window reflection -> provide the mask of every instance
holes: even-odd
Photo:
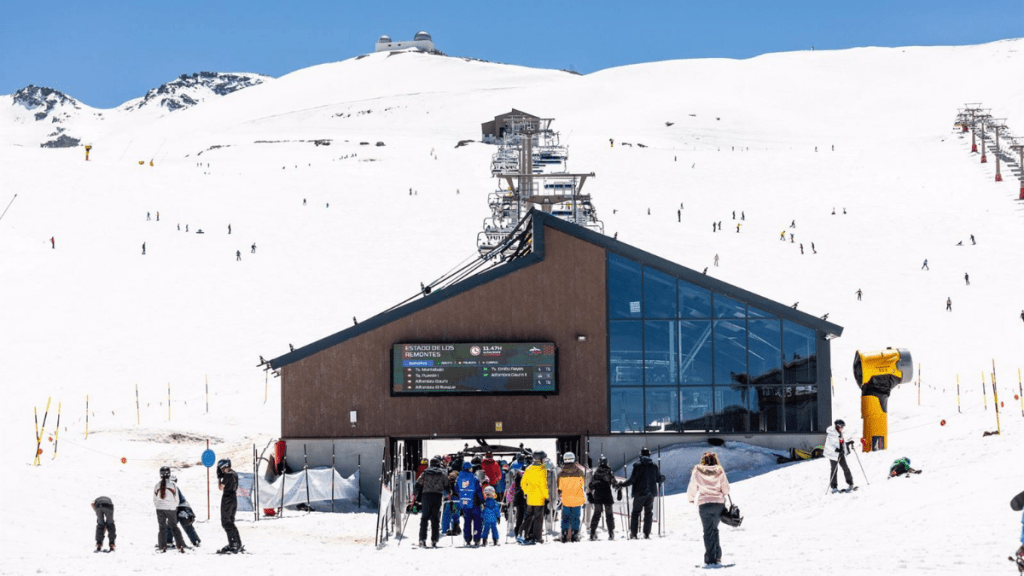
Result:
[[[711,386],[703,387],[686,387],[680,388],[680,431],[709,431],[713,430],[714,411]]]
[[[719,320],[714,322],[714,383],[719,385],[736,383],[741,384],[747,384],[746,354],[747,350],[747,334],[744,320]]]
[[[649,385],[653,384],[660,385],[677,383],[677,362],[675,321],[646,321],[644,337],[644,382]]]
[[[641,432],[645,431],[643,408],[643,390],[636,388],[613,388],[611,390],[611,432]]]
[[[711,335],[711,321],[686,321],[682,320],[678,323],[680,351],[680,384],[710,384],[712,380]]]
[[[784,431],[795,432],[808,432],[817,430],[818,418],[817,385],[805,385],[786,387],[785,414],[786,427]]]
[[[645,318],[675,318],[677,314],[676,279],[652,268],[644,267],[643,271],[644,281],[643,288],[644,296],[643,309]]]
[[[679,428],[679,393],[677,388],[673,387],[664,388],[648,387],[645,392],[646,402],[646,419],[648,432],[677,432]]]
[[[748,358],[750,374],[750,384],[782,384],[782,363],[781,326],[779,320],[758,320],[750,319],[748,323]]]
[[[750,399],[751,413],[751,431],[762,432],[781,432],[785,431],[783,424],[784,392],[784,387],[753,387]]]
[[[610,355],[609,359],[610,381],[611,385],[641,385],[643,381],[642,363],[643,359],[641,332],[641,321],[618,321],[609,323],[609,339]]]
[[[785,371],[785,383],[815,383],[817,371],[816,364],[816,343],[814,330],[796,324],[787,320],[783,322],[783,332]]]
[[[613,254],[609,254],[607,263],[608,269],[607,283],[609,319],[622,318],[641,318],[641,268],[639,264]]]
[[[678,282],[679,304],[679,313],[681,318],[711,318],[711,292],[707,289],[699,287],[681,280]]]
[[[746,308],[743,303],[723,295],[715,293],[713,298],[715,318],[742,318],[746,317]]]

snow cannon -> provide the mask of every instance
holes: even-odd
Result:
[[[913,379],[913,370],[911,354],[907,349],[887,348],[880,352],[856,352],[853,366],[854,376],[862,394],[862,403],[863,435],[866,440],[864,452],[887,449],[887,402],[892,389],[898,385],[909,382]]]

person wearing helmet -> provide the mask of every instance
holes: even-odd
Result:
[[[178,496],[177,517],[179,525],[194,547],[199,547],[201,542],[195,529],[194,525],[195,515],[190,505],[184,495],[180,485],[177,484],[178,480],[176,476],[172,474],[171,479],[177,487],[178,491]],[[169,541],[172,537],[172,533],[169,527],[165,530]]]
[[[576,542],[580,540],[579,535],[581,512],[582,506],[587,502],[584,494],[585,474],[583,467],[576,463],[575,453],[571,452],[566,452],[563,457],[563,465],[558,474],[558,491],[562,504],[561,534],[563,543],[568,542]]]
[[[842,468],[845,480],[848,485],[847,492],[855,489],[853,477],[845,457],[848,448],[843,437],[843,431],[846,423],[841,419],[837,419],[832,426],[827,429],[827,435],[824,449],[824,453],[830,463],[830,484],[832,493],[838,492],[838,467]]]
[[[613,473],[609,466],[607,457],[602,455],[599,460],[599,467],[595,470],[588,487],[591,495],[593,506],[592,517],[590,527],[590,540],[597,540],[597,528],[601,518],[601,514],[603,509],[609,540],[614,540],[615,525],[613,509],[614,499],[612,491],[612,486],[615,482]]]
[[[177,523],[177,515],[178,495],[177,486],[171,478],[171,471],[169,467],[164,466],[160,468],[160,481],[156,485],[153,499],[157,514],[159,528],[158,533],[158,547],[160,552],[166,552],[167,544],[167,535],[164,528],[170,528],[176,546],[180,553],[184,553],[184,543],[182,535]]]
[[[462,472],[456,478],[456,489],[458,493],[459,508],[464,519],[463,532],[466,546],[479,546],[482,530],[481,508],[484,502],[482,490],[471,463],[465,461]]]
[[[532,456],[528,456],[524,454],[520,454],[516,462],[510,470],[509,486],[506,499],[510,499],[514,516],[514,520],[510,522],[513,528],[513,534],[517,539],[523,536],[523,526],[525,517],[526,505],[526,498],[521,485],[523,475],[526,469],[532,462]]]
[[[542,541],[543,535],[543,521],[545,507],[549,499],[548,482],[548,471],[545,465],[546,454],[541,450],[533,453],[534,462],[525,470],[520,484],[526,500],[526,514],[524,519],[522,543],[527,544],[535,544]]]
[[[649,448],[643,447],[640,453],[639,462],[634,465],[630,478],[617,486],[621,487],[634,486],[629,539],[637,539],[641,509],[644,514],[644,538],[649,540],[653,521],[653,509],[654,501],[658,493],[658,484],[664,482],[664,477],[660,473],[658,466],[653,462]]]
[[[439,537],[439,524],[441,512],[441,507],[444,494],[450,490],[451,486],[447,473],[441,466],[441,459],[434,457],[417,480],[414,489],[414,494],[417,501],[421,503],[421,515],[419,535],[419,547],[426,547],[426,540],[428,522],[431,530],[431,545],[436,548]]]
[[[221,512],[221,523],[226,533],[229,543],[217,553],[224,554],[230,553],[237,554],[244,550],[240,540],[240,535],[235,524],[235,517],[237,510],[238,475],[231,467],[231,461],[226,458],[217,462],[218,488],[222,491]]]

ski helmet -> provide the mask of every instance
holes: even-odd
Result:
[[[608,464],[608,458],[602,454],[599,459],[599,465],[602,465],[607,466]]]
[[[523,461],[524,465],[528,466],[533,464],[533,456],[531,455],[526,455]]]
[[[574,463],[576,459],[575,454],[572,452],[566,452],[563,457],[563,461],[566,463]]]
[[[647,447],[643,447],[640,451],[640,456],[651,456],[651,452],[649,448]]]
[[[160,475],[161,479],[166,479],[170,478],[171,474],[171,469],[167,466],[162,466],[160,469]]]
[[[436,457],[435,457],[431,459],[430,463],[430,467],[440,467],[441,463],[440,459]]]
[[[841,419],[837,419],[836,421],[835,419],[834,425],[837,427],[845,427],[845,422]]]
[[[542,463],[545,461],[546,457],[546,453],[542,451],[537,451],[533,453],[534,462],[537,462]]]
[[[220,470],[225,468],[229,468],[231,467],[231,463],[230,459],[226,458],[219,460],[217,464],[217,469]]]

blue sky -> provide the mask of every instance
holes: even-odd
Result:
[[[472,1],[432,2],[398,0],[390,2],[223,0],[161,2],[86,0],[6,3],[0,14],[0,94],[9,94],[28,84],[56,88],[93,107],[114,107],[184,73],[203,71],[254,72],[277,76],[320,63],[342,60],[371,51],[378,35],[387,34],[396,40],[410,39],[420,28],[431,33],[439,49],[449,54],[534,67],[571,68],[583,73],[640,62],[708,57],[745,58],[772,52],[876,46],[975,44],[1024,36],[1024,0],[998,0],[966,3],[940,0],[830,2],[826,1],[783,1],[567,2],[561,1],[505,3]]]

